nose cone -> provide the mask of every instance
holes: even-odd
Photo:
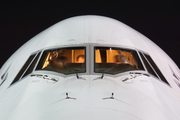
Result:
[[[160,110],[157,105],[150,99],[146,95],[134,90],[128,85],[122,83],[119,79],[105,76],[103,79],[96,79],[101,76],[88,75],[90,76],[80,76],[86,80],[82,79],[78,79],[74,76],[68,78],[64,80],[60,80],[57,84],[51,84],[51,85],[44,80],[39,85],[42,87],[39,92],[32,93],[32,91],[34,84],[30,85],[28,90],[26,92],[27,98],[25,98],[16,110],[13,116],[13,120],[74,120],[139,120],[146,119],[150,120],[157,119],[162,120],[160,119],[166,120],[161,108]],[[41,89],[44,87],[44,90]]]

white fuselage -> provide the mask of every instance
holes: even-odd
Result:
[[[180,74],[179,69],[171,59],[156,45],[146,37],[129,27],[118,21],[109,18],[98,16],[81,16],[68,19],[58,23],[44,31],[32,39],[15,52],[3,66],[0,71],[0,120],[87,120],[147,120],[176,120],[180,119],[180,87]],[[110,56],[122,55],[126,61],[122,65],[118,62],[114,63],[115,58]],[[83,54],[85,59],[83,63],[77,63],[76,57]],[[49,65],[57,62],[61,63],[57,68]],[[68,64],[63,62],[70,59]],[[106,57],[105,63],[103,61],[105,55]],[[67,57],[63,59],[62,55]],[[125,67],[121,70],[121,66]],[[67,55],[68,52],[72,54]]]

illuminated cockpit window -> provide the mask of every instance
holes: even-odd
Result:
[[[46,50],[44,51],[39,63],[36,70],[45,70],[54,71],[60,73],[66,74],[77,73],[84,73],[85,71],[85,48],[83,47],[73,47],[69,48],[56,49]]]
[[[122,72],[133,70],[144,70],[144,69],[141,63],[136,51],[132,50],[122,49],[118,48],[104,47],[95,47],[95,72],[98,73],[103,73],[116,74]]]

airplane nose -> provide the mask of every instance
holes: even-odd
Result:
[[[59,82],[56,86],[40,92],[30,96],[24,99],[22,103],[16,111],[18,113],[14,115],[14,119],[21,120],[60,120],[58,119],[65,120],[113,120],[141,120],[148,117],[149,119],[161,118],[165,118],[164,114],[160,108],[150,99],[146,95],[123,86],[110,78],[107,77],[102,79],[93,80],[99,76],[93,76],[88,78],[83,76],[81,76],[87,80],[75,79],[74,81],[74,77],[66,79],[65,83],[63,84]]]

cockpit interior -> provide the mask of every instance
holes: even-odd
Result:
[[[37,70],[48,70],[57,72],[65,74],[78,73],[84,73],[85,71],[85,64],[84,66],[85,60],[85,48],[81,47],[73,47],[75,48],[70,48],[56,49],[48,50],[44,51],[41,59],[38,65]]]
[[[122,72],[133,70],[143,70],[143,67],[137,54],[134,50],[122,49],[118,48],[106,47],[95,47],[95,72],[98,73],[103,73],[116,74]]]
[[[86,59],[85,52],[85,48],[81,47],[75,47],[71,48],[53,49],[52,49],[44,51],[37,68],[36,70],[48,70],[57,72],[65,74],[78,73],[84,73],[85,71],[85,57]],[[95,53],[95,73],[105,73],[114,74],[126,71],[133,70],[143,70],[143,67],[138,56],[136,52],[132,50],[128,50],[124,49],[107,47],[95,47],[94,51]]]
[[[87,73],[87,71],[91,71],[88,69],[93,69],[93,73],[99,73],[108,74],[112,75],[119,74],[130,71],[144,71],[151,75],[152,76],[163,81],[169,85],[169,84],[159,69],[150,56],[144,52],[133,49],[117,47],[99,46],[88,46],[92,49],[91,53],[95,54],[94,55],[93,59],[91,59],[92,56],[87,51],[86,53],[87,46],[82,47],[75,47],[54,47],[49,49],[45,49],[38,52],[32,54],[28,59],[11,84],[11,85],[34,72],[39,71],[43,72],[44,71],[50,71],[60,75],[65,75],[81,73]],[[89,60],[93,60],[94,62],[94,67],[92,67],[88,68],[86,63],[87,59]]]

